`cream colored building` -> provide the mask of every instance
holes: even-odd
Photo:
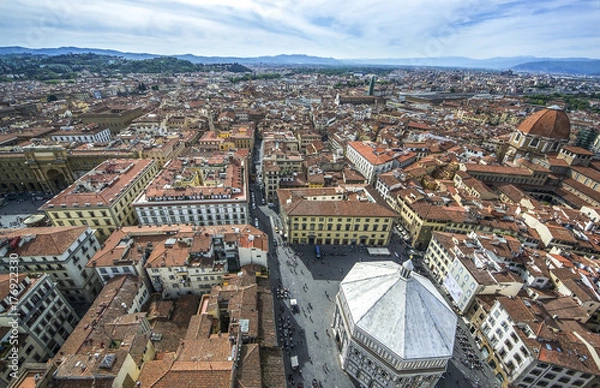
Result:
[[[393,225],[397,215],[383,200],[371,186],[362,185],[348,186],[342,187],[321,188],[309,189],[281,189],[277,191],[284,230],[283,235],[292,243],[297,244],[352,245],[356,244],[386,246],[389,242]]]
[[[55,226],[72,226],[87,225],[96,230],[98,239],[103,241],[118,227],[137,224],[137,217],[134,209],[131,205],[134,200],[145,188],[158,172],[158,164],[152,160],[135,160],[119,159],[104,162],[72,184],[56,196],[44,204],[41,208]]]
[[[435,281],[444,287],[449,294],[452,302],[461,314],[465,314],[473,304],[477,295],[493,295],[516,296],[523,287],[524,283],[521,277],[504,268],[512,265],[512,253],[520,249],[521,243],[515,238],[508,236],[485,235],[472,232],[467,235],[463,235],[439,232],[434,232],[430,243],[424,258],[425,263],[433,275]]]

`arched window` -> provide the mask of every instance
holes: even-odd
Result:
[[[519,133],[517,133],[514,139],[514,142],[518,142],[521,138],[521,134]]]
[[[536,149],[539,144],[539,139],[537,138],[533,138],[535,139],[532,139],[530,143],[530,147],[535,147],[536,147]]]

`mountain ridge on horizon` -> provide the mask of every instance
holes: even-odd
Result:
[[[170,57],[189,61],[193,63],[213,64],[220,63],[235,62],[245,65],[303,65],[348,66],[364,65],[381,66],[436,67],[499,70],[515,70],[521,72],[565,73],[587,75],[600,75],[600,59],[584,58],[558,58],[527,56],[497,57],[483,59],[475,59],[459,56],[410,58],[337,59],[332,57],[322,57],[303,54],[282,54],[267,56],[246,57],[232,56],[202,56],[189,53],[169,55],[142,53],[123,52],[118,50],[108,49],[83,48],[71,46],[66,46],[55,48],[42,48],[34,49],[18,46],[0,47],[0,55],[24,54],[54,56],[72,53],[76,54],[91,53],[102,55],[118,56],[130,60],[139,60],[163,57]]]

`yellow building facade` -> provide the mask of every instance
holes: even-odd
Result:
[[[159,171],[157,163],[152,160],[111,160],[103,163],[81,178],[41,207],[54,226],[72,226],[87,225],[96,230],[97,239],[104,241],[117,227],[133,225],[137,224],[137,216],[131,204],[152,180]]]

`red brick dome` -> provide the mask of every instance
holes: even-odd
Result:
[[[545,108],[533,114],[527,118],[519,125],[518,130],[526,134],[548,138],[561,139],[568,139],[570,135],[570,120],[563,110],[556,108]]]

